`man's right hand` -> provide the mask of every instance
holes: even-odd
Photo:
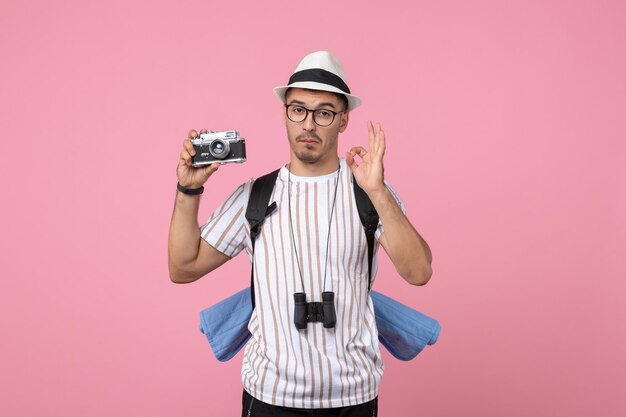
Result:
[[[177,174],[180,185],[187,188],[200,188],[219,167],[220,163],[214,163],[207,166],[199,167],[197,168],[192,166],[192,158],[195,154],[195,150],[193,147],[191,140],[199,136],[196,130],[191,129],[188,134],[188,138],[183,141],[183,150],[181,151],[180,158],[177,169]],[[207,129],[201,129],[200,134],[206,133]]]
[[[190,198],[178,192],[170,226],[168,245],[168,259],[170,278],[174,283],[188,283],[196,280],[228,261],[230,257],[220,252],[201,238],[199,225],[197,220],[199,204],[199,199]],[[214,163],[210,165],[197,168],[192,166],[192,157],[195,153],[191,140],[199,135],[194,129],[188,132],[188,137],[183,143],[183,147],[177,169],[178,181],[185,188],[200,188],[219,167],[220,163]],[[204,133],[208,131],[204,129],[199,132]]]

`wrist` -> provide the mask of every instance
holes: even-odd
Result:
[[[388,188],[383,184],[383,186],[367,191],[366,192],[368,196],[373,203],[375,202],[379,204],[388,200],[393,199],[390,192]]]
[[[370,183],[370,186],[366,188],[362,187],[365,192],[366,190],[366,192],[370,198],[378,197],[386,195],[388,192],[388,190],[383,180],[382,182],[372,185]]]
[[[177,186],[177,190],[182,194],[194,196],[202,194],[204,190],[204,186],[201,186],[197,188],[189,188],[182,185],[178,181]]]

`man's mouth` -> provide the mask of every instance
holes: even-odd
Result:
[[[306,136],[306,137],[297,138],[297,141],[301,143],[308,144],[316,144],[321,142],[322,141],[317,138],[311,137],[310,136]]]

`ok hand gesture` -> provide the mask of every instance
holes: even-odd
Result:
[[[371,121],[368,121],[369,149],[367,152],[362,146],[353,147],[346,154],[346,161],[360,187],[368,194],[377,192],[384,188],[383,163],[383,158],[385,150],[385,136],[379,122],[374,126]],[[355,160],[355,155],[358,155],[362,160],[359,165]]]

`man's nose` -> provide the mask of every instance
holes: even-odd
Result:
[[[303,130],[307,131],[311,131],[315,129],[316,125],[314,121],[314,113],[312,112],[308,112],[303,122]]]

